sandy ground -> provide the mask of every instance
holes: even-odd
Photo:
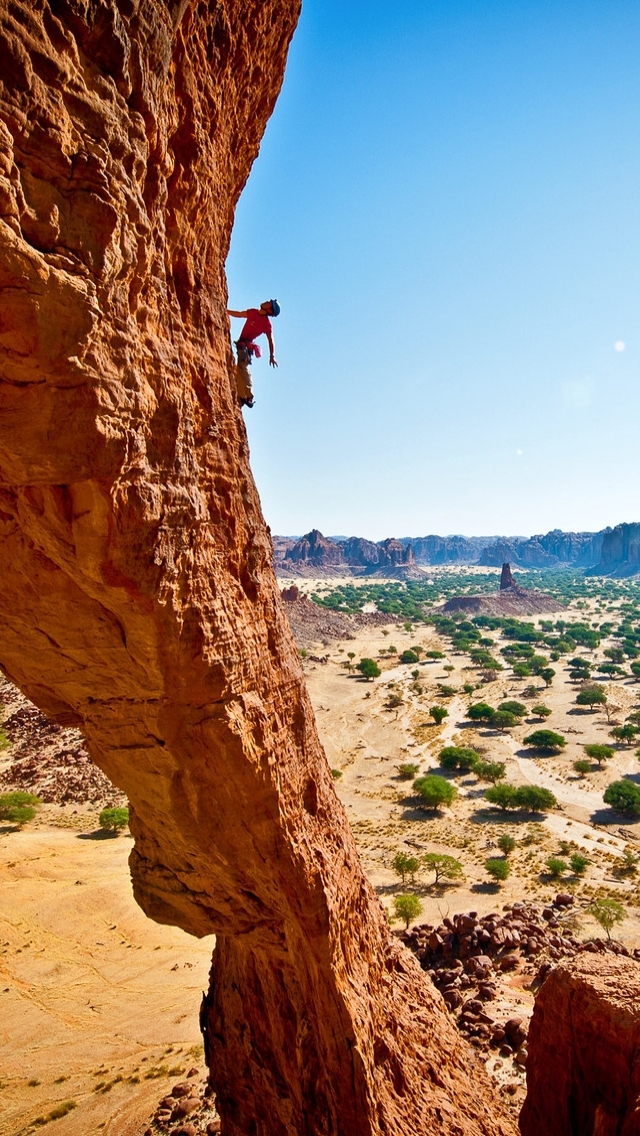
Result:
[[[85,1136],[93,1132],[111,1136],[135,1136],[167,1090],[193,1068],[202,1071],[202,1050],[197,1017],[202,990],[206,989],[213,939],[197,940],[174,928],[162,927],[150,922],[134,902],[126,861],[132,844],[129,837],[97,839],[76,827],[59,828],[55,807],[49,816],[19,832],[0,831],[0,1022],[1,1136],[16,1136],[61,1103],[74,1100],[77,1107],[53,1124],[56,1136]]]

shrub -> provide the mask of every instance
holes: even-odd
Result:
[[[497,784],[486,790],[484,795],[486,800],[491,804],[495,805],[505,811],[505,810],[518,807],[517,800],[517,790],[514,786],[507,784]]]
[[[420,863],[417,858],[409,854],[402,852],[398,852],[394,858],[392,865],[394,872],[401,877],[403,886],[407,875],[411,876],[411,884],[415,883],[415,875],[418,871],[420,867]]]
[[[528,665],[524,663],[515,663],[512,668],[514,676],[522,678],[530,676],[532,672]]]
[[[413,649],[408,649],[403,651],[400,657],[400,662],[403,664],[414,664],[418,662],[419,658]]]
[[[438,685],[439,692],[442,697],[453,697],[456,693],[456,688],[452,686],[440,683]]]
[[[506,857],[516,848],[516,841],[513,836],[507,833],[502,833],[498,839],[498,846]]]
[[[380,676],[381,671],[376,662],[370,658],[362,658],[355,668],[368,680],[372,680]]]
[[[489,875],[497,882],[504,882],[510,874],[510,865],[506,859],[496,858],[489,858],[485,863],[485,868]]]
[[[573,764],[573,768],[582,778],[591,771],[591,763],[584,759],[578,759]]]
[[[633,745],[636,735],[638,732],[638,727],[631,723],[627,723],[622,726],[613,727],[610,732],[610,736],[628,746]]]
[[[557,879],[567,870],[567,865],[565,861],[560,858],[551,856],[545,862],[545,863],[552,878]]]
[[[597,760],[599,767],[603,760],[609,760],[614,756],[615,752],[614,747],[603,744],[590,744],[583,746],[585,752],[590,759]]]
[[[610,783],[603,796],[604,802],[612,807],[615,811],[623,814],[640,815],[640,787],[633,782],[626,780],[621,780]]]
[[[490,722],[496,713],[494,709],[484,702],[479,702],[469,706],[466,716],[473,721],[485,721]]]
[[[425,809],[436,809],[443,804],[450,805],[457,796],[457,788],[444,778],[433,774],[418,778],[414,783],[414,788],[417,794],[422,798],[421,807]]]
[[[414,779],[419,770],[419,764],[415,763],[403,763],[398,766],[398,773],[401,780],[410,780]]]
[[[506,700],[499,704],[498,709],[499,712],[505,712],[517,718],[524,716],[527,711],[525,705],[515,700]]]
[[[342,771],[334,768],[330,771],[333,779],[336,780],[340,779],[343,775]]]
[[[586,909],[596,920],[606,932],[609,941],[611,937],[611,931],[616,923],[622,922],[626,916],[625,910],[619,902],[613,899],[601,898],[596,898]]]
[[[493,784],[503,779],[506,775],[506,765],[502,762],[490,762],[478,761],[473,770],[480,781],[489,782]]]
[[[438,727],[447,716],[448,718],[448,710],[445,708],[438,705],[434,705],[429,712],[435,723]]]
[[[516,791],[516,805],[531,812],[545,812],[557,806],[557,801],[553,793],[549,789],[534,785],[527,785],[519,787]]]
[[[589,706],[591,710],[598,705],[606,705],[607,701],[607,696],[603,687],[598,684],[594,684],[584,688],[576,696],[576,704],[580,706]]]
[[[471,748],[453,746],[449,746],[442,749],[440,756],[440,766],[448,770],[460,770],[466,772],[473,769],[479,761],[479,756],[477,752]]]
[[[539,704],[532,708],[532,713],[536,715],[540,720],[544,720],[551,715],[552,711],[543,704]]]
[[[423,862],[425,867],[434,871],[435,875],[434,884],[439,884],[442,879],[446,879],[451,880],[460,878],[463,874],[463,868],[461,863],[450,855],[434,853],[427,853],[423,858]]]
[[[0,821],[6,821],[20,827],[35,817],[37,807],[41,802],[37,795],[24,791],[16,790],[0,795]]]
[[[553,752],[563,748],[566,744],[566,740],[563,736],[548,729],[541,729],[534,732],[523,739],[524,744],[540,750]]]
[[[125,807],[113,807],[102,810],[99,816],[99,821],[100,827],[106,830],[112,830],[114,834],[128,825],[129,821],[129,810]]]
[[[393,900],[394,913],[396,918],[405,922],[405,929],[408,929],[410,922],[418,917],[422,911],[422,905],[418,897],[413,894],[406,894],[395,897]]]
[[[583,876],[589,863],[588,858],[579,853],[574,853],[571,857],[569,861],[571,869],[576,876]]]
[[[514,715],[504,711],[499,710],[494,713],[490,721],[491,728],[497,729],[502,732],[519,724],[519,720]]]

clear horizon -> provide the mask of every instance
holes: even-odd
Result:
[[[280,370],[270,370],[265,357],[254,366],[255,408],[245,411],[253,468],[267,521],[275,533],[352,532],[377,540],[398,532],[474,535],[598,530],[637,518],[640,397],[640,145],[638,133],[640,10],[629,2],[540,3],[402,2],[395,6],[353,0],[347,11],[334,0],[307,0],[291,51],[284,87],[238,210],[228,265],[230,305],[244,308],[276,295],[283,310],[274,327]]]

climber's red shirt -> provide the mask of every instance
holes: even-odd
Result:
[[[269,336],[272,331],[272,326],[269,317],[258,309],[248,309],[246,321],[241,332],[240,339],[252,341],[262,334]]]

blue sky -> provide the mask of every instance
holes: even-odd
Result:
[[[275,533],[302,533],[312,528],[379,539],[389,535],[531,533],[555,528],[586,530],[640,518],[640,124],[640,5],[623,0],[503,0],[394,0],[306,0],[280,98],[237,212],[228,266],[230,305],[242,308],[276,295],[283,309],[274,326],[279,370],[271,370],[265,356],[253,366],[256,406],[245,411],[253,468],[267,520]]]

